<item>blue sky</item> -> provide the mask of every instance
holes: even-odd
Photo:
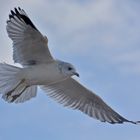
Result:
[[[10,10],[18,6],[22,7],[28,14],[34,23],[42,33],[48,36],[49,40],[49,47],[53,55],[57,58],[73,63],[81,75],[79,81],[95,92],[100,96],[113,108],[119,113],[128,119],[133,120],[140,120],[140,111],[139,107],[140,91],[140,41],[139,37],[140,31],[140,20],[139,16],[140,10],[140,2],[136,0],[89,0],[85,1],[75,0],[39,0],[26,0],[22,1],[12,0],[1,0],[0,11],[0,27],[1,31],[0,38],[0,61],[13,64],[12,57],[12,42],[8,37],[5,28],[7,18]],[[32,140],[44,140],[48,139],[53,140],[82,140],[93,139],[100,140],[104,139],[113,140],[123,139],[132,140],[140,140],[140,126],[131,125],[126,123],[122,125],[111,125],[106,123],[102,123],[89,117],[78,111],[74,111],[63,107],[48,97],[40,89],[36,98],[22,104],[8,104],[1,99],[0,104],[0,140]]]

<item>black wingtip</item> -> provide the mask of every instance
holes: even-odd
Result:
[[[14,17],[15,13],[13,10],[12,11],[11,9],[11,13]]]
[[[28,25],[29,25],[36,30],[38,29],[35,27],[35,26],[26,14],[24,10],[19,7],[17,9],[15,6],[14,10],[9,11],[12,13],[10,13],[8,22],[11,21],[9,20],[15,17],[16,17],[21,20],[22,20]],[[25,13],[25,14],[24,15],[24,13]]]
[[[17,8],[14,8],[15,12],[18,14],[19,14],[19,10],[18,12]]]
[[[126,122],[137,125],[140,125],[140,121],[131,121],[127,120]]]
[[[127,122],[126,123],[136,124],[134,125],[140,124],[140,121],[132,121],[125,118],[121,116],[119,118],[119,122],[117,123],[121,123],[119,124],[123,123]]]
[[[11,12],[9,15],[9,19],[14,18],[15,13],[14,12],[13,10],[9,11]]]
[[[22,8],[18,7],[19,10],[22,10],[20,9]]]
[[[133,123],[137,124],[135,125],[140,125],[140,121],[137,121]]]
[[[9,19],[14,18],[14,16],[10,14],[9,17]]]

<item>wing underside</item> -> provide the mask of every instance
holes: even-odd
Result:
[[[48,41],[47,37],[43,36],[38,30],[32,22],[28,16],[23,9],[18,8],[17,10],[16,7],[14,11],[11,11],[11,14],[9,15],[9,19],[7,22],[7,31],[10,38],[12,39],[13,43],[13,58],[15,63],[19,63],[23,65],[27,65],[39,63],[45,63],[53,60],[53,57],[52,57],[48,48]]]
[[[116,123],[130,122],[134,124],[139,123],[137,122],[129,121],[120,115],[116,112],[110,107],[98,96],[89,90],[87,89],[75,80],[71,78],[49,86],[42,86],[42,89],[44,89],[48,95],[57,101],[65,106],[69,107],[73,109],[76,109],[81,111],[89,116],[99,120],[103,122],[108,122],[113,124]]]

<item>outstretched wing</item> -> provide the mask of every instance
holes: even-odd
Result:
[[[42,86],[42,89],[44,89],[50,97],[54,98],[57,101],[65,106],[67,106],[74,109],[77,109],[90,116],[103,122],[108,122],[113,124],[116,123],[130,122],[135,124],[139,122],[136,122],[130,121],[124,118],[116,112],[110,107],[98,96],[84,87],[75,80],[71,78],[49,86]]]
[[[10,38],[12,39],[13,43],[13,58],[15,63],[19,63],[23,65],[30,65],[38,63],[46,63],[53,60],[53,57],[52,57],[48,48],[48,41],[47,37],[43,36],[38,30],[29,18],[28,16],[23,9],[18,8],[15,8],[13,12],[11,9],[11,12],[9,16],[9,20],[7,22],[7,31]]]

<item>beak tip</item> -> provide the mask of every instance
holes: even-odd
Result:
[[[74,74],[78,77],[79,77],[81,76],[77,73]]]

